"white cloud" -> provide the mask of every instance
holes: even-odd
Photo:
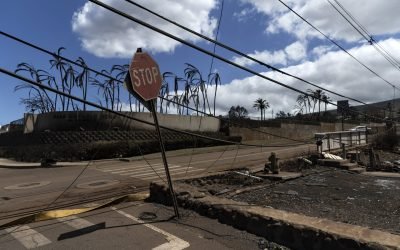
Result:
[[[306,48],[304,44],[298,41],[291,44],[285,48],[285,51],[289,60],[295,61],[299,61],[305,58],[306,56]]]
[[[322,45],[320,46],[314,47],[311,52],[314,55],[318,57],[319,57],[325,54],[329,51],[333,49],[333,46],[330,46]]]
[[[255,14],[255,8],[245,8],[238,12],[237,12],[233,14],[237,21],[238,20],[240,22],[244,22],[248,20],[249,18]]]
[[[331,90],[368,103],[391,99],[393,96],[393,89],[386,83],[374,75],[356,62],[342,51],[332,51],[326,50],[326,53],[322,54],[314,61],[305,61],[299,64],[282,69],[287,72],[317,84],[320,86]],[[271,106],[267,113],[273,109],[275,113],[281,110],[288,112],[294,109],[295,101],[298,93],[279,86],[256,76],[253,76],[242,79],[236,79],[227,84],[223,85],[218,89],[217,108],[222,114],[226,114],[231,106],[241,105],[248,109],[251,116],[259,116],[258,112],[252,107],[254,102],[258,98],[262,98],[267,100]],[[359,45],[349,50],[349,51],[384,78],[400,87],[399,77],[400,72],[391,65],[370,45]],[[287,77],[275,72],[262,73],[274,79],[281,81],[286,84],[304,91],[313,87],[297,80]],[[388,39],[379,43],[386,48],[396,48],[400,47],[400,39]],[[344,98],[328,93],[327,94],[332,98],[333,103]],[[393,50],[393,56],[400,59],[400,50]],[[361,105],[353,102],[352,105]],[[398,91],[396,96],[399,97]]]
[[[305,43],[302,43],[298,41],[289,45],[284,49],[271,52],[267,50],[263,51],[256,51],[253,53],[248,54],[248,56],[252,57],[262,62],[273,65],[286,65],[290,62],[297,62],[302,60],[306,58],[306,47]],[[250,66],[256,64],[255,62],[244,57],[233,57],[233,61],[238,64],[246,66]]]
[[[138,47],[155,52],[172,52],[180,43],[150,30],[100,7],[88,2],[80,9],[74,13],[72,20],[72,30],[78,34],[83,48],[99,57],[131,57]],[[166,0],[161,1],[153,0],[139,0],[137,2],[156,12],[169,18],[207,36],[212,36],[216,25],[216,19],[210,16],[210,12],[216,5],[216,0],[184,0],[180,1]],[[113,0],[105,0],[103,2],[127,13],[143,21],[151,24],[165,31],[194,42],[200,39],[158,18],[154,17],[123,1]]]
[[[380,1],[372,0],[366,0],[362,2],[354,0],[341,1],[341,3],[372,35],[394,34],[400,32],[400,19],[398,18],[399,0],[393,0]],[[335,11],[328,2],[317,0],[282,0],[288,5],[315,26],[336,39],[340,39],[348,41],[359,41],[362,37]],[[253,6],[258,12],[266,15],[271,18],[266,29],[269,33],[276,33],[283,31],[294,35],[301,39],[305,39],[308,37],[320,37],[320,35],[293,13],[289,11],[286,7],[277,1],[253,0],[240,0],[244,3],[247,3]]]

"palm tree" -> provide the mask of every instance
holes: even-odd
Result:
[[[55,67],[58,70],[59,74],[59,78],[61,82],[61,86],[62,92],[65,92],[66,84],[64,75],[66,70],[65,69],[67,65],[68,64],[64,62],[61,57],[61,52],[66,49],[64,47],[60,47],[54,55],[53,54],[54,59],[50,60],[51,68]],[[66,97],[62,95],[60,97],[62,107],[62,111],[65,111],[66,99],[65,100]]]
[[[29,84],[23,83],[21,84],[16,86],[14,90],[17,91],[23,89],[29,89],[29,97],[31,97],[32,95],[32,90],[36,93],[33,98],[36,99],[35,100],[36,106],[40,106],[41,108],[40,109],[42,113],[47,112],[54,110],[54,105],[50,97],[46,91],[42,88],[38,87],[35,87]],[[26,63],[21,63],[17,65],[17,70],[16,68],[15,73],[22,72],[28,72],[33,80],[37,82],[41,83],[42,79],[42,75],[44,71],[40,70],[36,70],[33,66]],[[24,102],[28,104],[29,101]],[[33,99],[32,100],[31,104],[32,102],[33,104]]]
[[[87,98],[88,86],[90,76],[90,72],[86,63],[82,57],[77,57],[79,58],[75,61],[82,66],[81,71],[75,78],[76,84],[82,91],[82,97],[86,102]],[[83,111],[86,111],[86,103],[83,103]]]
[[[219,74],[217,73],[211,73],[210,75],[209,73],[208,79],[209,81],[207,82],[211,85],[214,84],[215,86],[214,96],[213,109],[213,113],[215,117],[216,104],[216,100],[218,85],[221,85],[221,79]]]
[[[310,101],[313,103],[312,115],[314,115],[316,103],[317,103],[318,99],[316,99],[315,91],[311,90],[312,89],[307,89],[308,99]]]
[[[181,99],[178,93],[179,91],[179,84],[181,80],[178,76],[173,73],[169,72],[164,72],[163,75],[165,83],[165,91],[168,93],[162,93],[167,95],[167,104],[168,108],[171,102],[175,108],[176,105],[177,109],[177,114],[181,114],[182,110],[180,107],[181,102],[180,104]],[[173,82],[173,86],[174,94],[172,95],[169,94],[169,84],[167,80],[168,78],[172,78]]]
[[[327,105],[331,100],[331,99],[328,95],[324,94],[322,96],[322,98],[321,98],[325,105],[325,113],[327,110]]]
[[[41,83],[46,82],[49,87],[56,88],[58,91],[59,89],[54,76],[53,76],[48,72],[44,70],[39,70],[37,71],[39,78],[39,82]],[[55,94],[54,100],[50,97],[48,93],[43,89],[42,89],[46,96],[49,104],[51,105],[51,111],[56,111],[57,109],[58,94]]]
[[[65,86],[68,94],[71,95],[73,89],[75,85],[75,83],[76,77],[75,79],[76,72],[70,64],[65,72],[65,77],[64,75],[65,81]],[[66,109],[67,112],[69,109],[70,103],[71,105],[73,110],[75,110],[75,107],[72,99],[71,98],[67,98]]]
[[[129,70],[129,65],[127,64],[123,64],[125,65],[113,65],[111,69],[111,74],[115,72],[116,72],[115,78],[120,81],[116,81],[114,82],[116,86],[117,92],[116,103],[117,101],[117,110],[121,111],[122,109],[122,104],[120,100],[120,83],[123,82]],[[129,99],[130,105],[131,107],[131,99]]]
[[[95,78],[90,78],[91,83],[92,85],[97,87],[98,89],[97,94],[100,94],[101,92],[104,101],[105,101],[106,108],[109,108],[110,102],[110,90],[107,85],[106,83],[102,82]],[[98,97],[99,104],[102,105],[103,105],[102,101]]]
[[[303,113],[303,109],[305,109],[306,114],[307,112],[307,107],[305,99],[305,96],[301,94],[300,93],[297,97],[296,102],[297,103],[296,108],[297,106],[299,110],[298,113]]]
[[[172,72],[164,72],[163,75],[162,80],[162,84],[160,90],[160,96],[164,98],[161,98],[160,101],[160,111],[158,112],[162,113],[164,112],[163,105],[165,99],[168,98],[169,94],[169,84],[167,80],[167,79],[171,73]],[[167,108],[166,106],[165,112],[167,113]]]
[[[255,102],[253,106],[255,108],[258,110],[260,110],[261,114],[261,120],[263,120],[263,115],[264,117],[264,121],[265,119],[265,110],[269,108],[270,106],[268,102],[267,101],[267,100],[260,98],[258,98]]]
[[[186,67],[184,71],[186,79],[189,83],[189,84],[195,88],[197,93],[201,93],[203,101],[203,112],[206,112],[206,104],[211,115],[211,111],[208,99],[207,92],[207,86],[199,70],[194,66],[188,63],[185,63],[187,67]],[[196,106],[199,107],[198,103]],[[197,100],[199,100],[198,97]]]

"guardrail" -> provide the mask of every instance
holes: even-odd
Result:
[[[341,148],[343,143],[348,147],[359,145],[363,145],[368,144],[368,132],[366,131],[341,131],[337,132],[316,133],[315,138],[317,141],[320,140],[322,141],[322,151],[329,151],[335,149],[339,149]]]

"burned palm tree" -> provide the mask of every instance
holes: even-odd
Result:
[[[102,82],[95,78],[90,78],[90,81],[93,86],[97,87],[97,92],[98,96],[100,93],[105,103],[106,108],[109,108],[110,104],[110,91],[108,85],[104,82]],[[103,104],[102,100],[98,98],[98,101],[100,105],[104,105]]]
[[[322,98],[323,103],[324,101],[325,108],[325,112],[327,111],[327,107],[328,103],[332,100],[331,99],[328,95],[324,94],[323,93],[321,100]]]
[[[53,110],[54,110],[54,105],[50,97],[47,92],[47,91],[42,88],[33,86],[29,84],[23,83],[21,84],[16,86],[14,90],[16,91],[24,89],[28,89],[29,91],[29,98],[23,102],[26,104],[30,102],[29,99],[34,97],[35,101],[33,101],[29,103],[35,103],[35,106],[39,106],[42,113],[49,112]],[[20,63],[15,71],[16,73],[23,72],[27,72],[33,80],[39,83],[41,83],[41,70],[36,70],[33,66],[26,63]]]
[[[90,75],[90,72],[86,63],[82,57],[77,57],[79,58],[75,61],[82,66],[81,69],[80,73],[79,71],[75,79],[76,85],[77,86],[82,90],[82,96],[83,100],[87,100],[88,87]],[[83,111],[86,111],[86,103],[83,103]]]
[[[203,113],[207,111],[206,106],[206,104],[211,115],[211,111],[208,99],[207,92],[207,86],[199,70],[194,66],[190,64],[186,63],[186,67],[184,71],[186,79],[190,84],[192,87],[192,92],[195,92],[196,94],[192,96],[198,97],[194,100],[198,103],[194,105],[198,108],[200,99],[199,97],[199,93],[201,93],[203,109]]]
[[[38,74],[40,83],[46,83],[49,87],[53,88],[59,89],[54,76],[53,76],[48,72],[44,70],[38,70],[37,72]],[[51,106],[51,111],[57,111],[57,108],[58,94],[54,94],[54,99],[43,89],[44,92]]]
[[[115,107],[116,101],[116,95],[115,91],[116,87],[115,84],[115,80],[112,76],[110,72],[106,70],[102,70],[101,72],[104,76],[105,75],[109,77],[103,77],[103,81],[102,82],[96,81],[94,85],[95,85],[101,89],[103,93],[103,97],[106,102],[107,107],[108,107],[108,105],[111,110],[115,110],[116,106]],[[98,73],[97,76],[99,75]]]
[[[184,91],[181,95],[180,99],[180,103],[184,105],[183,108],[187,107],[186,108],[186,115],[189,115],[189,106],[190,102],[191,86],[189,82],[185,79],[182,79],[182,80],[184,83]]]
[[[71,95],[72,91],[75,86],[75,78],[76,72],[71,65],[68,65],[68,67],[65,72],[65,77],[64,75],[65,80],[63,81],[65,84],[65,88],[68,94]],[[68,97],[66,103],[66,111],[70,110],[69,109],[70,104],[72,108],[72,110],[75,110],[76,106],[74,106],[74,103],[72,99]]]
[[[114,81],[115,87],[117,92],[116,97],[117,106],[117,110],[122,110],[122,104],[120,100],[120,88],[121,84],[120,83],[124,81],[125,77],[129,70],[129,65],[127,64],[123,65],[113,65],[111,69],[111,74],[115,74],[115,78],[119,81]],[[131,95],[129,95],[129,99],[130,107],[132,106]],[[132,108],[129,109],[132,111]]]
[[[216,100],[218,85],[221,85],[221,80],[220,75],[216,72],[217,73],[213,73],[209,74],[208,79],[208,83],[215,86],[214,96],[213,109],[213,114],[215,117],[216,104]]]
[[[51,68],[55,67],[54,68],[59,72],[59,77],[60,83],[58,83],[56,84],[61,84],[61,91],[65,93],[66,88],[65,75],[67,64],[67,63],[63,61],[61,57],[60,57],[63,50],[65,50],[65,48],[64,47],[60,47],[54,55],[52,60],[50,60]],[[66,107],[66,97],[62,95],[61,94],[60,99],[62,107],[62,111],[65,111]]]
[[[167,80],[170,75],[173,75],[173,73],[169,72],[165,72],[164,74],[163,72],[162,83],[160,90],[160,96],[163,98],[160,98],[160,111],[158,112],[163,113],[164,111],[164,106],[163,108],[164,100],[168,98],[169,94],[169,84]],[[165,111],[167,114],[167,107],[166,105]]]

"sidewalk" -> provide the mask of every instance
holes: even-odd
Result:
[[[0,158],[0,168],[9,168],[18,169],[37,168],[42,168],[41,163],[35,162],[34,163],[30,162],[19,162],[8,159],[2,158]],[[90,162],[86,161],[82,162],[57,162],[53,165],[56,167],[73,166],[84,166],[88,164],[90,164]]]

